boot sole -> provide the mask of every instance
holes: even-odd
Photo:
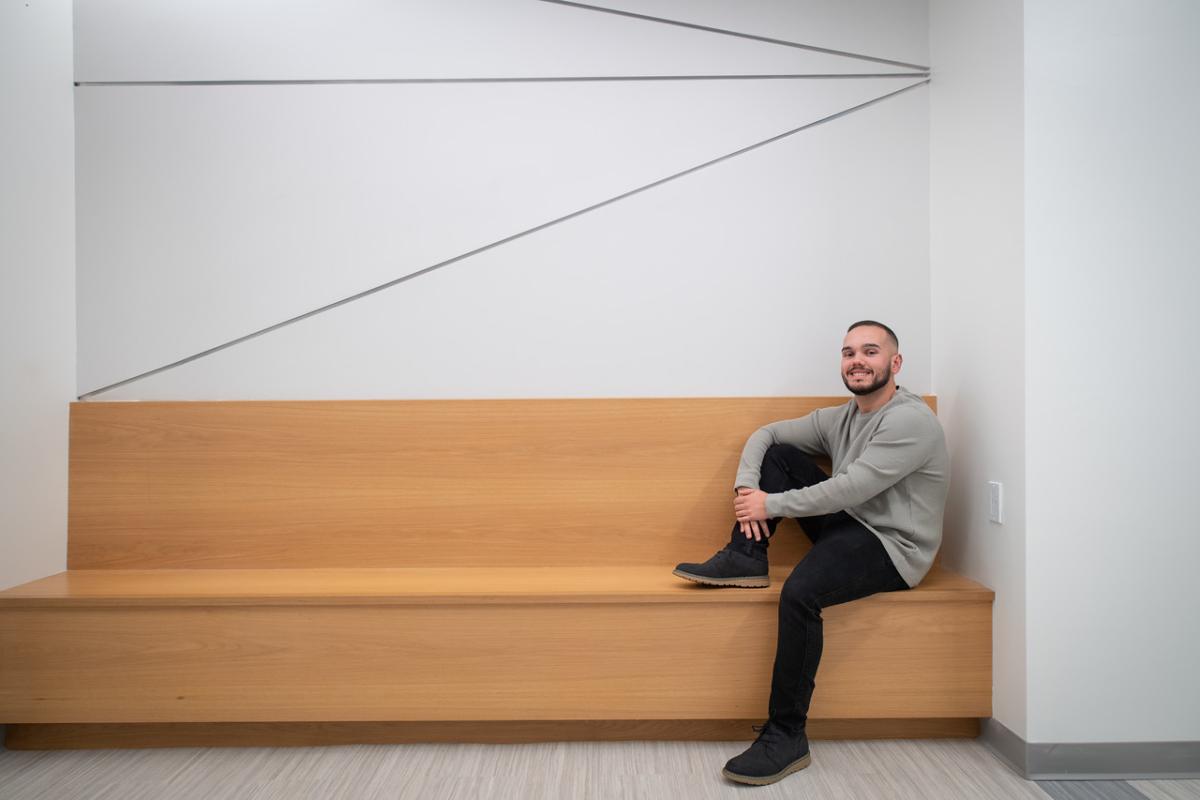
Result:
[[[729,578],[712,578],[698,575],[675,569],[672,573],[679,577],[699,583],[714,586],[728,586],[744,588],[768,588],[770,584],[769,575]]]
[[[811,762],[811,754],[807,754],[801,758],[793,762],[776,774],[761,777],[741,775],[723,768],[722,772],[723,776],[730,780],[740,783],[759,786],[772,784],[795,772],[799,771],[809,766]]]

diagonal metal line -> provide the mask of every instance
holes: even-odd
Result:
[[[566,0],[539,0],[546,3],[610,14],[719,34],[839,56],[909,68],[928,72],[930,67],[816,46],[791,41],[773,38],[654,16]]]
[[[928,78],[851,107],[667,176],[575,211],[521,231],[380,285],[329,304],[163,366],[88,392],[77,398],[82,401],[103,393],[191,362],[376,293],[501,246],[699,171],[766,146],[822,124],[827,123],[929,83]]]
[[[587,82],[691,81],[797,79],[927,78],[928,71],[917,72],[863,73],[807,73],[759,74],[665,75],[517,77],[333,79],[219,80],[152,81],[84,81],[75,83],[75,87],[176,86],[257,86],[312,85],[434,84],[564,83]]]

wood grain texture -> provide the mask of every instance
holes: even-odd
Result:
[[[194,725],[178,735],[235,735],[235,729],[277,736],[454,736],[458,725],[483,725],[489,736],[600,735],[618,739],[687,724],[696,735],[765,714],[780,585],[805,548],[805,538],[788,522],[772,546],[772,588],[718,591],[672,577],[671,564],[708,557],[728,536],[733,469],[745,437],[762,423],[845,402],[843,398],[646,400],[155,403],[75,404],[72,408],[70,571],[0,593],[0,718],[25,737],[50,736],[49,724],[126,725],[127,741],[169,733],[164,725]],[[937,568],[916,590],[885,594],[826,610],[826,647],[811,716],[836,730],[944,731],[991,714],[991,590]],[[113,729],[75,728],[69,737],[113,735]]]
[[[6,747],[11,750],[47,750],[234,746],[245,747],[300,747],[359,744],[399,744],[437,742],[512,743],[588,741],[751,741],[755,736],[751,726],[761,723],[761,719],[739,720],[572,720],[532,721],[247,723],[71,724],[22,724],[7,726]],[[808,725],[808,736],[815,740],[977,738],[980,728],[979,719],[891,719],[841,720],[811,719]]]
[[[604,567],[460,567],[331,569],[153,570],[71,570],[0,592],[0,609],[46,607],[305,605],[394,605],[528,603],[661,603],[776,604],[790,567],[771,568],[772,586],[761,589],[722,589],[703,586],[672,575],[669,567],[628,565]],[[917,589],[879,594],[858,602],[866,604],[948,602],[991,603],[995,593],[979,584],[942,569],[933,569]]]
[[[710,603],[699,613],[691,603],[479,604],[480,605],[5,608],[0,615],[0,718],[10,723],[89,722],[186,722],[630,719],[745,719],[759,717],[766,705],[776,634],[776,609],[769,603]],[[987,603],[857,601],[825,612],[825,650],[812,710],[815,718],[983,717],[991,713],[991,606]]]
[[[848,402],[845,397],[674,399],[72,403],[68,566],[72,569],[411,567],[425,566],[670,564],[705,559],[726,540],[732,521],[732,485],[738,456],[748,435],[765,423]],[[773,545],[773,564],[794,564],[808,547],[804,537],[788,522]]]

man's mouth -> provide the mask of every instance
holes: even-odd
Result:
[[[861,377],[869,377],[873,374],[868,370],[852,370],[848,373],[850,378]]]

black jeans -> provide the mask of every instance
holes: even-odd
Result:
[[[773,670],[769,712],[772,719],[797,733],[804,729],[823,647],[822,609],[881,592],[909,589],[876,535],[843,511],[797,520],[814,545],[785,581],[780,598],[777,649]],[[805,454],[790,445],[772,445],[763,459],[759,488],[769,494],[810,486],[829,477]],[[729,547],[765,559],[768,539],[758,542],[746,538],[735,522]],[[767,522],[772,535],[779,521],[778,517]]]

